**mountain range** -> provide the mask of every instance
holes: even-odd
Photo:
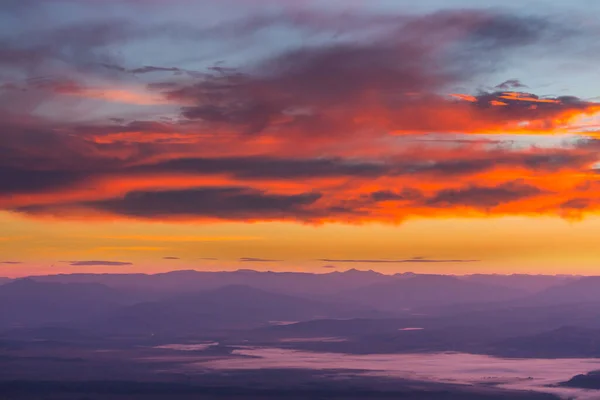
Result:
[[[181,271],[156,275],[134,274],[85,274],[38,276],[8,281],[0,286],[0,337],[34,337],[79,337],[132,335],[138,337],[200,337],[231,345],[243,343],[266,343],[311,350],[360,353],[427,351],[460,351],[517,356],[582,356],[598,354],[595,336],[600,330],[600,278],[594,277],[499,275],[455,276],[412,274],[383,275],[375,272],[354,270],[322,274],[262,272],[242,270],[231,272],[209,272]],[[315,340],[319,338],[335,338],[331,340]]]

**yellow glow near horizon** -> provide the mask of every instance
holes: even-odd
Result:
[[[576,222],[550,217],[511,217],[427,219],[415,219],[400,225],[369,224],[357,225],[334,224],[318,225],[305,225],[289,223],[235,223],[201,224],[149,223],[120,221],[89,224],[82,222],[49,222],[30,219],[3,212],[0,216],[0,224],[3,228],[0,243],[0,261],[18,261],[23,264],[0,264],[0,276],[13,277],[44,273],[105,272],[117,273],[138,272],[154,273],[180,269],[227,270],[246,268],[260,270],[324,272],[354,268],[375,270],[385,273],[412,272],[461,274],[476,273],[597,274],[600,270],[600,256],[594,234],[600,230],[600,217],[592,217]],[[318,259],[348,260],[405,259],[414,257],[450,260],[476,259],[480,262],[414,263],[363,263],[323,262]],[[74,267],[64,262],[73,260],[100,260],[133,262],[133,267]],[[279,262],[239,262],[242,257],[283,260]],[[323,269],[326,264],[334,265],[336,269]],[[178,257],[169,261],[163,257]]]

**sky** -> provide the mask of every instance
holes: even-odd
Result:
[[[246,269],[327,273],[355,268],[391,273],[406,272],[462,274],[478,273],[599,274],[600,260],[596,239],[600,231],[599,129],[600,125],[600,23],[596,18],[600,5],[596,0],[534,0],[518,2],[471,0],[374,1],[352,0],[291,1],[284,0],[4,0],[0,6],[0,277],[56,273],[153,273],[185,269],[216,271]]]

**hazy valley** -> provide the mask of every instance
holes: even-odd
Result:
[[[27,390],[17,382],[36,382],[43,387],[51,382],[78,382],[89,386],[100,377],[117,385],[93,390],[122,391],[126,382],[161,382],[183,386],[179,390],[205,390],[208,380],[214,393],[203,393],[208,398],[235,395],[221,392],[218,385],[233,373],[268,390],[257,397],[274,395],[281,387],[271,387],[271,374],[284,374],[286,381],[303,388],[343,390],[335,384],[349,373],[368,391],[380,386],[384,379],[388,393],[409,392],[417,385],[446,392],[481,390],[490,398],[508,391],[515,396],[574,393],[582,397],[586,392],[573,388],[581,378],[559,387],[576,375],[600,369],[600,283],[597,277],[504,275],[454,276],[408,274],[388,275],[356,270],[323,274],[260,272],[244,270],[220,273],[183,271],[154,275],[89,274],[40,276],[8,281],[0,286],[0,356],[3,360],[0,376],[3,386],[25,397]],[[308,371],[298,382],[296,371]]]

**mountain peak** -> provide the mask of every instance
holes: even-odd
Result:
[[[355,274],[357,275],[362,274],[375,275],[379,275],[381,274],[372,270],[361,270],[354,268],[342,272],[345,274]]]
[[[6,284],[12,287],[25,287],[30,286],[39,285],[39,282],[38,282],[33,279],[29,277],[25,277],[27,278],[20,278]]]

